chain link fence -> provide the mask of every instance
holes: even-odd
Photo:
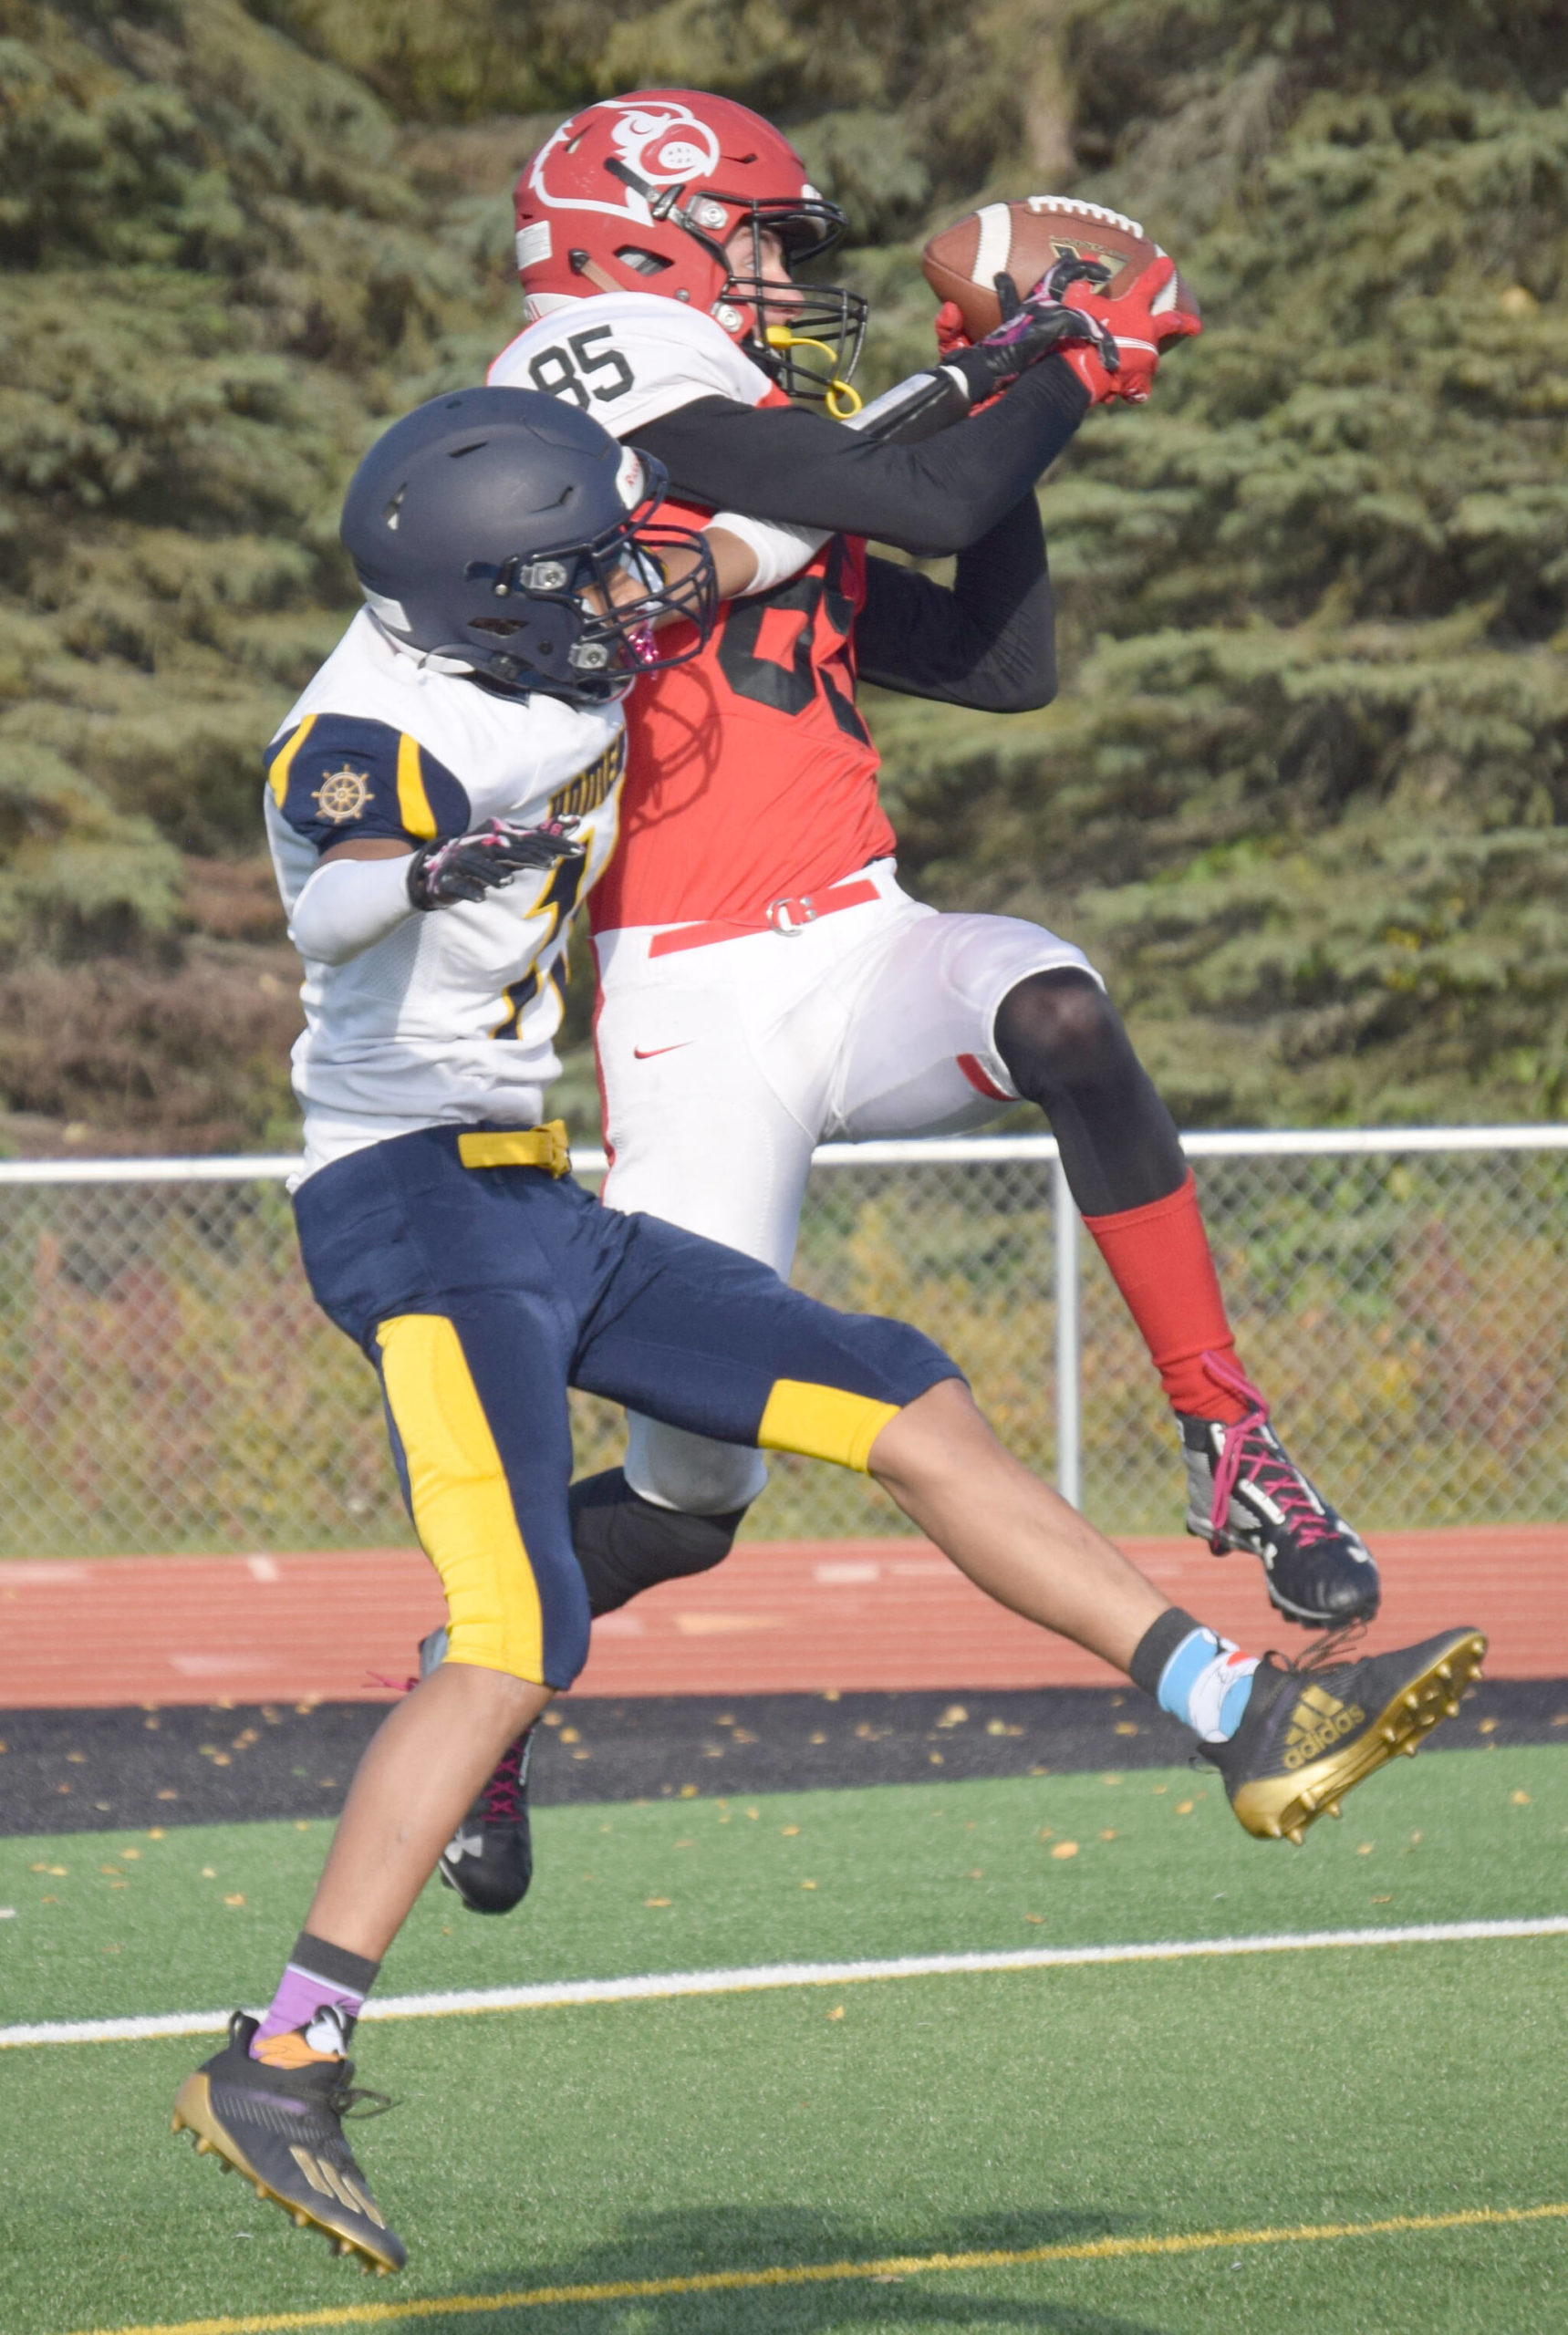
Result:
[[[408,1543],[371,1368],[316,1312],[298,1267],[282,1160],[5,1165],[0,1244],[0,1554],[306,1549]],[[1189,1142],[1244,1364],[1268,1392],[1283,1435],[1325,1491],[1363,1528],[1558,1519],[1567,1509],[1568,1129],[1195,1137]],[[1113,1531],[1179,1531],[1182,1480],[1172,1425],[1138,1338],[1091,1245],[1075,1229],[1048,1137],[826,1147],[811,1177],[795,1280],[836,1305],[911,1318],[953,1353],[1007,1443]],[[866,1480],[786,1457],[749,1523],[753,1538],[836,1538],[900,1531],[898,1512]],[[578,1471],[613,1464],[622,1443],[618,1413],[576,1397]]]

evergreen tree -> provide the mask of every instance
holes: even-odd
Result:
[[[257,752],[354,604],[334,523],[356,456],[396,410],[480,370],[514,320],[509,182],[541,134],[581,99],[651,81],[715,87],[782,119],[853,223],[846,273],[877,304],[867,375],[873,388],[928,356],[930,307],[915,260],[922,233],[981,196],[1064,186],[1141,215],[1199,290],[1209,329],[1171,358],[1148,410],[1094,415],[1044,493],[1060,593],[1066,684],[1057,707],[1009,723],[888,700],[874,707],[911,876],[936,898],[1041,915],[1096,951],[1179,1114],[1192,1122],[1552,1114],[1568,1079],[1568,939],[1558,901],[1568,850],[1564,267],[1568,181],[1564,51],[1547,0],[1412,0],[1366,12],[1340,0],[998,0],[978,12],[876,0],[0,0],[0,1083],[17,1140],[80,1120],[93,1143],[216,1145],[278,1138],[295,975],[258,861]]]

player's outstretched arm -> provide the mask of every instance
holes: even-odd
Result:
[[[960,555],[950,588],[915,569],[874,557],[867,563],[867,599],[855,626],[858,679],[896,691],[996,713],[1015,713],[1044,707],[1054,698],[1057,684],[1054,600],[1038,506],[1031,492],[977,544]]]
[[[918,554],[944,556],[962,550],[986,534],[1022,497],[1068,443],[1090,405],[1089,393],[1057,356],[1033,366],[982,413],[918,445],[877,443],[805,410],[753,407],[722,397],[702,397],[635,430],[632,441],[664,463],[677,496],[715,510],[727,508],[785,524],[867,536]]]

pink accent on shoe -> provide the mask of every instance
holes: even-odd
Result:
[[[521,1767],[527,1735],[510,1745],[500,1759],[483,1789],[483,1821],[493,1822],[515,1821],[521,1814]]]
[[[1246,1439],[1254,1428],[1268,1427],[1269,1408],[1265,1397],[1236,1364],[1224,1355],[1208,1353],[1202,1356],[1203,1370],[1218,1385],[1248,1406],[1246,1416],[1237,1425],[1223,1425],[1221,1451],[1215,1471],[1210,1519],[1211,1544],[1217,1553],[1225,1529],[1231,1492],[1241,1470]],[[1303,1548],[1332,1536],[1334,1530],[1293,1463],[1279,1458],[1264,1444],[1254,1471],[1262,1489],[1283,1512],[1299,1545]]]

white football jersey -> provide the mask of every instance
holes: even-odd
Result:
[[[505,347],[488,369],[488,384],[534,389],[568,399],[620,438],[697,399],[720,395],[751,406],[760,403],[773,387],[766,374],[751,361],[712,317],[659,295],[626,292],[558,302]]]
[[[390,838],[409,846],[475,830],[493,816],[526,825],[571,815],[587,856],[555,869],[527,870],[478,901],[411,913],[383,938],[337,965],[305,960],[306,1028],[293,1052],[293,1082],[305,1113],[306,1173],[370,1143],[446,1121],[530,1127],[541,1119],[545,1090],[560,1070],[553,1043],[563,1012],[567,927],[578,898],[598,878],[614,846],[626,748],[620,705],[576,706],[545,694],[506,699],[394,645],[363,610],[288,714],[266,752],[265,820],[280,890],[290,918],[325,849],[355,836]]]

